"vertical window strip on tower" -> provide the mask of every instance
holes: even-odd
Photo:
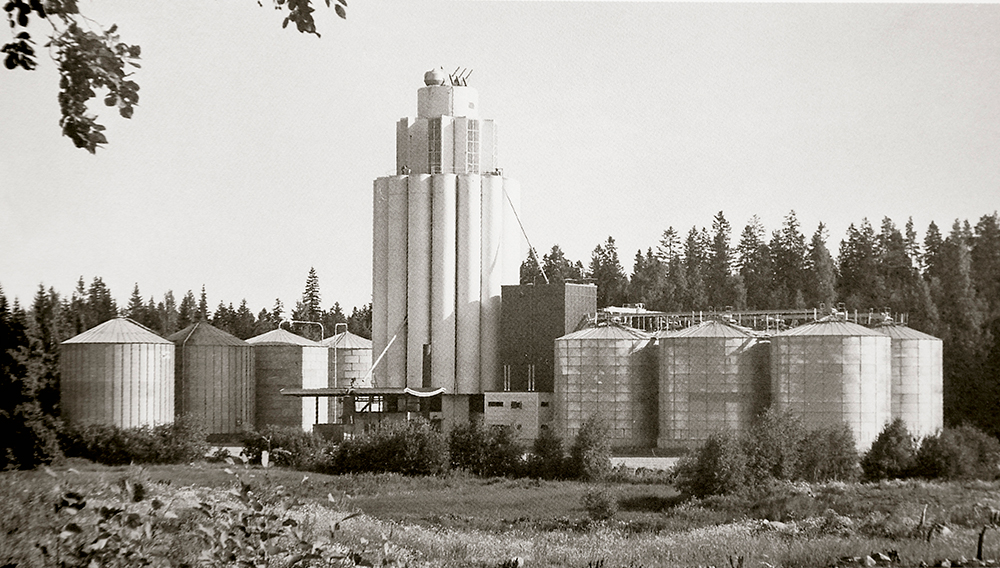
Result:
[[[466,173],[479,173],[480,169],[479,162],[479,120],[468,120],[467,137]]]
[[[428,157],[429,173],[434,174],[438,174],[442,173],[442,122],[440,117],[436,118],[432,118],[428,120]]]

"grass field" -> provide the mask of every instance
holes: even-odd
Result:
[[[877,551],[897,550],[903,565],[973,558],[986,509],[977,505],[1000,507],[1000,487],[997,483],[912,483],[791,485],[759,497],[682,503],[671,486],[617,483],[600,486],[618,502],[619,512],[611,521],[591,522],[581,503],[590,486],[580,483],[475,478],[462,475],[416,478],[387,475],[329,476],[285,470],[214,464],[114,468],[72,461],[56,469],[0,474],[0,566],[197,566],[236,566],[241,560],[264,566],[315,565],[472,566],[493,567],[514,556],[526,559],[528,565],[577,567],[728,566],[731,558],[744,557],[747,568],[833,566],[843,557],[862,557]],[[984,558],[1000,558],[1000,532],[987,531]],[[927,543],[926,532],[940,522],[950,533],[935,532]],[[75,511],[76,498],[74,494],[87,505]]]

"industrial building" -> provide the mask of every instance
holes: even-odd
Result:
[[[867,320],[815,310],[667,314],[634,306],[597,311],[597,287],[592,283],[564,282],[517,284],[525,249],[518,214],[520,188],[499,168],[497,126],[480,114],[478,94],[466,84],[467,73],[449,75],[440,69],[427,72],[417,94],[417,116],[397,121],[395,174],[373,180],[372,341],[341,330],[319,344],[279,328],[243,342],[206,324],[195,324],[165,340],[121,317],[64,342],[63,409],[68,420],[132,426],[170,422],[175,414],[193,413],[210,423],[212,432],[231,433],[249,425],[303,428],[336,439],[362,434],[386,422],[423,417],[445,432],[470,420],[513,428],[520,441],[530,443],[546,427],[569,441],[589,417],[600,414],[611,428],[612,445],[620,451],[677,452],[693,448],[721,429],[744,433],[768,406],[796,412],[808,427],[849,424],[860,449],[865,449],[889,420],[900,416],[914,434],[929,434],[943,426],[942,341],[869,313]]]

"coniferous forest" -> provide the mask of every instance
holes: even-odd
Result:
[[[721,211],[712,219],[711,228],[665,229],[658,244],[636,252],[630,276],[624,271],[612,236],[595,246],[588,264],[568,259],[557,244],[542,255],[530,254],[521,267],[521,282],[540,282],[542,269],[549,281],[589,279],[598,285],[598,307],[640,303],[655,311],[721,310],[727,307],[746,310],[793,309],[844,304],[848,310],[906,313],[908,326],[943,339],[946,425],[971,424],[997,437],[1000,432],[1000,327],[1000,218],[996,212],[984,215],[974,223],[957,220],[945,231],[932,222],[921,235],[910,220],[901,228],[886,217],[876,229],[866,218],[850,226],[838,243],[832,243],[822,223],[807,235],[792,211],[770,234],[755,216],[737,235]],[[44,428],[59,416],[59,343],[121,314],[164,336],[203,320],[242,339],[272,330],[288,319],[322,323],[326,337],[334,334],[337,323],[346,323],[350,332],[370,338],[371,304],[354,308],[348,316],[337,302],[324,311],[316,271],[310,268],[301,299],[288,314],[279,299],[255,315],[244,299],[238,306],[222,301],[213,311],[207,304],[204,286],[199,296],[189,290],[179,299],[169,290],[160,299],[142,294],[137,283],[126,306],[119,306],[100,276],[87,283],[82,276],[69,294],[40,285],[29,306],[0,295],[0,431],[16,435],[20,429]],[[284,324],[286,329],[319,340],[319,325]]]

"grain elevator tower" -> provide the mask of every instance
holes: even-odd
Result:
[[[467,74],[447,74],[441,69],[426,72],[423,87],[417,90],[417,117],[398,120],[396,134],[396,175],[377,178],[374,182],[373,219],[373,358],[384,353],[373,372],[375,386],[417,389],[444,389],[443,412],[461,422],[467,418],[467,396],[498,389],[501,373],[498,366],[501,284],[517,284],[521,260],[520,231],[515,212],[519,202],[519,188],[514,181],[503,176],[497,162],[495,122],[480,117],[477,92],[466,85]]]

